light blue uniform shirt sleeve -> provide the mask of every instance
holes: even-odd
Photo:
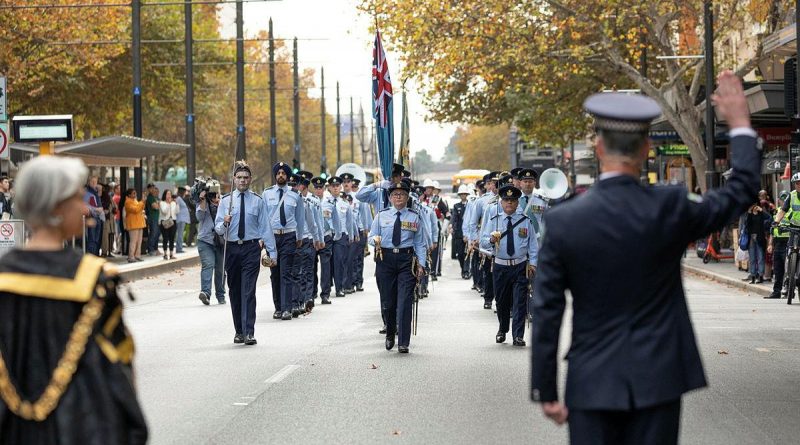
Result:
[[[414,251],[416,256],[419,263],[422,267],[427,267],[427,246],[425,242],[425,234],[418,230],[418,231],[414,233],[413,241]],[[422,226],[422,224],[419,225]]]
[[[488,195],[483,195],[485,196],[476,200],[471,211],[470,218],[468,218],[468,230],[467,232],[470,240],[473,241],[478,239],[478,223],[480,219],[483,214],[483,202],[485,201],[484,197]]]
[[[335,241],[340,239],[343,231],[341,218],[337,208],[335,202],[331,204],[333,209],[331,210],[332,214],[331,218],[333,234],[333,240]]]
[[[528,235],[527,239],[528,243],[528,257],[529,259],[528,264],[530,265],[537,266],[538,262],[538,241],[532,229],[531,221],[527,221],[529,222],[523,223],[528,225]]]
[[[494,245],[489,242],[492,230],[488,224],[484,224],[481,228],[480,232],[479,243],[480,248],[486,251],[494,251]]]
[[[466,205],[461,226],[462,234],[467,237],[469,237],[469,223],[471,216],[471,211],[474,204],[474,200],[472,201],[468,201]]]
[[[432,208],[429,212],[429,216],[431,225],[432,241],[434,243],[439,243],[439,229],[438,222],[435,211]]]
[[[214,227],[217,234],[223,237],[225,233],[224,222],[224,216],[228,214],[228,210],[230,206],[230,195],[226,195],[221,198],[218,209],[214,224]]]
[[[302,240],[306,222],[305,217],[305,202],[300,194],[296,192],[289,192],[295,196],[296,202],[295,212],[296,230],[296,240]]]
[[[349,229],[348,230],[351,240],[354,240],[356,236],[358,236],[359,229],[358,224],[357,218],[354,211],[353,211],[352,207],[348,207],[348,217],[350,221]]]
[[[318,231],[318,238],[319,236],[318,242],[324,242],[325,227],[324,224],[322,213],[321,203],[318,203],[317,207],[315,210],[314,214],[316,218]]]
[[[278,258],[277,249],[272,227],[269,218],[268,207],[265,200],[262,200],[260,219],[261,229],[261,239],[264,244],[265,249],[270,257],[274,259]]]
[[[375,236],[381,236],[380,223],[380,213],[378,213],[374,219],[371,226],[368,239],[368,244],[371,246],[375,246]]]

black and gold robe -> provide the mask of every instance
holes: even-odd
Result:
[[[42,444],[141,444],[147,442],[147,427],[136,396],[132,371],[133,341],[122,321],[122,305],[117,293],[119,278],[103,259],[71,251],[31,251],[15,250],[0,258],[0,443],[37,445]]]

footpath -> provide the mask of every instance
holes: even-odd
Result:
[[[146,277],[176,271],[181,268],[194,266],[200,264],[200,259],[196,246],[184,247],[183,253],[179,254],[175,254],[175,259],[168,260],[164,260],[162,256],[150,256],[145,254],[141,256],[143,262],[127,263],[127,256],[121,255],[116,255],[111,258],[107,258],[108,261],[116,266],[123,280],[128,281],[132,281]]]
[[[773,285],[772,281],[766,281],[761,284],[751,284],[743,279],[749,274],[745,271],[739,270],[732,260],[721,260],[719,263],[712,261],[705,265],[700,257],[699,259],[694,250],[688,250],[682,264],[684,272],[710,279],[729,286],[741,289],[752,294],[763,296],[767,296],[771,294]]]

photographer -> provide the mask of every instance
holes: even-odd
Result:
[[[196,215],[199,225],[199,229],[197,246],[201,261],[201,291],[198,298],[208,306],[211,292],[212,271],[214,279],[215,293],[219,304],[225,304],[225,290],[223,280],[223,240],[214,230],[214,222],[216,217],[220,199],[219,193],[205,189],[198,194],[197,201]]]

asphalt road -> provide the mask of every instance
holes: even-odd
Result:
[[[482,300],[459,275],[454,262],[446,258],[444,276],[432,286],[432,296],[421,303],[418,335],[411,339],[411,354],[402,355],[384,350],[378,296],[372,275],[373,263],[368,257],[365,292],[334,299],[332,306],[318,306],[311,315],[288,321],[273,321],[268,271],[263,269],[259,280],[256,346],[235,345],[229,305],[203,306],[197,298],[200,268],[190,268],[131,284],[138,300],[128,305],[125,319],[137,342],[136,377],[140,397],[150,426],[152,444],[389,443],[450,444],[529,443],[566,444],[567,431],[546,421],[528,397],[530,349],[495,344],[496,315],[482,308]],[[684,397],[681,444],[800,444],[800,306],[787,306],[784,301],[768,300],[687,275],[685,284],[710,387]]]

